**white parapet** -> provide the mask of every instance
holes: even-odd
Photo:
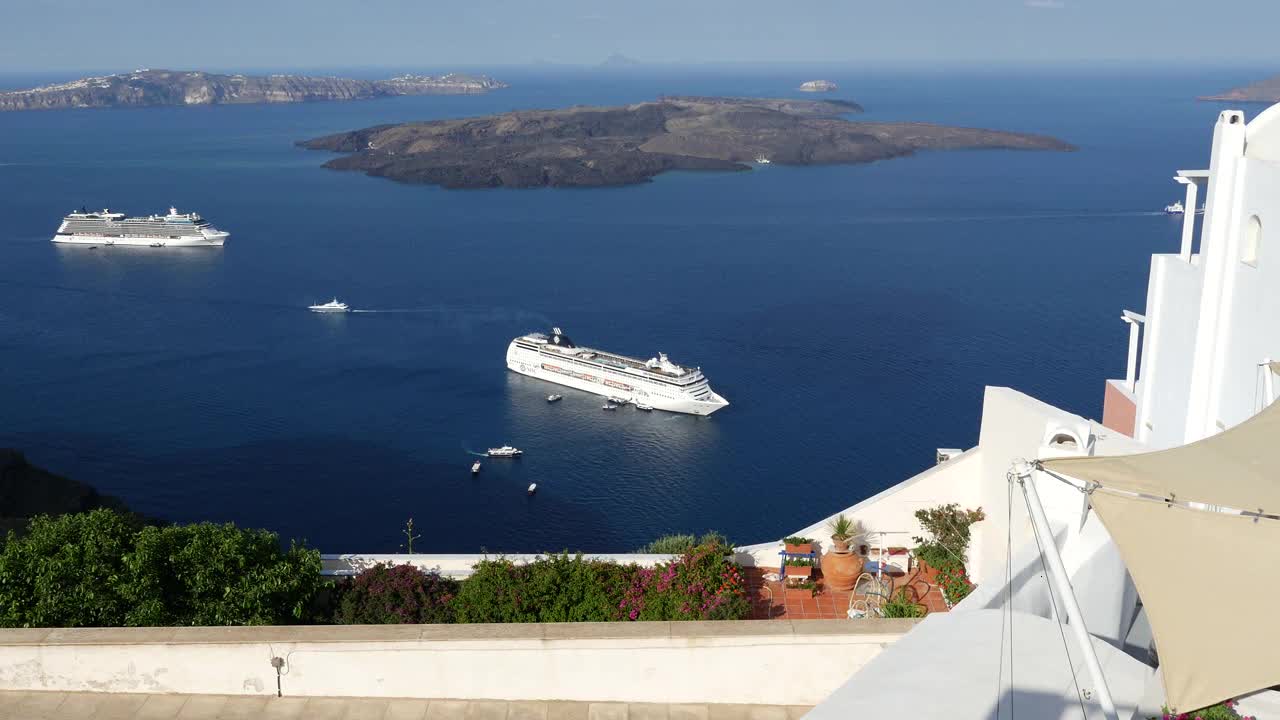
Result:
[[[560,700],[662,703],[816,704],[914,626],[914,620],[814,621],[771,621],[678,622],[186,628],[109,628],[0,630],[0,690],[19,690],[275,696],[278,673],[271,660],[280,658],[279,688],[285,697],[339,696],[516,700]]]
[[[476,563],[483,560],[506,559],[518,564],[528,563],[547,556],[543,554],[508,554],[488,553],[466,554],[435,554],[425,553],[403,554],[352,553],[348,554],[326,554],[321,556],[322,566],[321,575],[336,577],[351,576],[377,564],[390,565],[411,565],[425,571],[437,570],[441,575],[457,579],[463,579],[470,576]],[[650,567],[677,559],[679,555],[634,553],[618,554],[603,554],[594,553],[582,555],[585,559],[637,565],[641,567]]]

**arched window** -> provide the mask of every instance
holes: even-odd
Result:
[[[1246,264],[1255,267],[1257,266],[1261,240],[1261,221],[1257,215],[1253,215],[1247,220],[1241,251],[1241,261]]]

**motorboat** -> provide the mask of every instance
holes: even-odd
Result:
[[[1182,214],[1185,212],[1184,206],[1179,200],[1169,205],[1165,206],[1164,211],[1165,214],[1175,215]]]
[[[537,487],[537,482],[530,484],[527,489],[527,494],[532,495],[536,493]]]
[[[654,408],[651,406],[643,404],[636,404],[636,409],[642,411],[648,412],[653,410]]]
[[[627,404],[629,401],[624,398],[613,396],[607,398],[608,402],[619,406]]]
[[[309,311],[320,313],[342,313],[349,312],[349,306],[345,303],[340,302],[335,297],[330,302],[308,306]]]
[[[771,160],[765,156],[759,156],[755,158],[755,163],[763,165],[766,164],[770,164]]]
[[[602,410],[611,411],[616,411],[619,406],[612,402],[607,402],[602,406]]]
[[[487,457],[504,458],[514,458],[522,455],[524,451],[511,446],[506,445],[496,448],[491,448],[487,450]]]
[[[481,469],[481,463],[479,460],[475,460],[471,467],[471,472],[474,476],[479,473]]]
[[[562,399],[563,396],[559,394],[552,394],[547,397],[547,402],[550,403],[556,402]]]

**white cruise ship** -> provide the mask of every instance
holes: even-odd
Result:
[[[171,207],[167,215],[128,217],[123,213],[106,210],[92,212],[82,209],[66,216],[53,238],[54,243],[147,246],[155,247],[178,246],[221,246],[229,236],[228,232],[217,229],[196,213],[178,213],[176,208]]]
[[[728,405],[728,401],[711,390],[708,381],[699,368],[685,368],[673,363],[662,353],[647,361],[576,345],[557,327],[552,334],[534,333],[515,338],[509,345],[506,358],[508,368],[512,371],[608,397],[612,397],[662,410],[699,415],[708,415]]]

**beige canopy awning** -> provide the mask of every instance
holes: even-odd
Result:
[[[1089,500],[1117,545],[1141,597],[1151,623],[1169,704],[1180,711],[1191,711],[1245,693],[1280,684],[1280,615],[1275,611],[1280,597],[1280,520],[1241,514],[1235,511],[1280,515],[1280,402],[1239,425],[1205,440],[1168,450],[1124,456],[1068,458],[1042,461],[1044,470],[1099,485]],[[1189,507],[1183,503],[1203,503],[1235,510],[1220,512]]]

